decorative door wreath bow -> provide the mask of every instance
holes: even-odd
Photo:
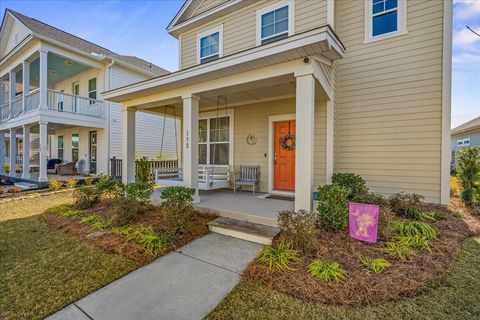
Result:
[[[280,144],[282,149],[289,151],[295,150],[296,148],[296,140],[295,135],[292,135],[291,132],[291,123],[290,121],[288,122],[289,126],[288,134],[285,135],[280,138]]]

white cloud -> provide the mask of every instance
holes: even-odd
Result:
[[[456,18],[464,20],[480,14],[480,0],[456,0],[454,2],[456,6],[455,14]]]
[[[454,44],[459,45],[467,45],[475,43],[480,41],[480,37],[469,30],[465,27],[459,31],[453,33],[453,40]],[[480,0],[479,0],[479,4],[480,2]]]

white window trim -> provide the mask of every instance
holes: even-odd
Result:
[[[228,109],[225,114],[225,110],[218,111],[218,116],[219,118],[227,116],[229,117],[229,165],[232,169],[234,164],[234,158],[233,160],[234,154],[234,109]],[[199,121],[206,119],[208,124],[211,119],[217,118],[217,111],[210,111],[208,112],[203,112],[199,114]],[[210,136],[209,123],[207,126],[208,130],[207,131],[207,140],[206,145],[210,145]],[[207,163],[210,159],[209,147],[207,147]],[[205,144],[200,142],[198,144]]]
[[[256,16],[256,42],[257,46],[262,46],[261,41],[270,38],[261,39],[261,16],[267,13],[288,5],[288,16],[289,14],[288,23],[288,36],[292,36],[294,33],[294,16],[295,12],[294,7],[294,1],[290,0],[283,0],[258,10],[257,9]],[[278,35],[274,35],[273,37]]]
[[[197,35],[197,64],[200,64],[202,59],[200,55],[201,54],[200,47],[201,49],[200,42],[201,38],[212,34],[218,32],[219,34],[219,50],[218,54],[219,58],[223,57],[223,24],[222,24],[215,27],[202,32],[198,34]],[[205,57],[203,58],[207,58],[209,57]]]
[[[373,28],[373,19],[372,8],[373,4],[372,0],[365,0],[365,35],[364,44],[382,40],[390,38],[397,36],[404,35],[408,33],[407,28],[407,0],[398,0],[398,5],[397,24],[398,28],[397,31],[391,32],[376,36],[372,36]]]
[[[457,140],[457,147],[471,146],[470,145],[471,142],[470,138],[465,138]]]

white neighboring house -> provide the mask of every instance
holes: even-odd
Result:
[[[28,169],[19,174],[12,170],[10,176],[41,182],[47,181],[47,159],[60,159],[67,163],[73,161],[82,162],[81,169],[93,173],[109,173],[109,159],[113,157],[122,158],[122,114],[120,104],[104,101],[102,96],[103,92],[161,75],[169,74],[166,70],[136,57],[118,54],[39,21],[8,9],[4,13],[0,34],[0,175],[3,171],[5,162],[16,162],[19,167]],[[175,120],[168,118],[164,123],[163,116],[143,113],[137,117],[136,129],[137,153],[153,159],[160,154],[163,133],[173,134]],[[176,157],[175,139],[165,139],[163,153],[172,158]],[[38,174],[30,172],[33,167],[38,167]]]

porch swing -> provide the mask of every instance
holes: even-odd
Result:
[[[198,165],[198,186],[199,190],[211,190],[229,187],[230,173],[230,165],[220,165],[216,164],[216,144],[213,144],[213,163],[210,165]],[[184,186],[183,169],[178,165],[176,168],[158,168],[155,172],[155,180],[157,185],[170,186]],[[227,98],[218,96],[217,98],[216,117],[216,128],[217,126],[216,137],[218,142],[219,129],[218,131],[219,124],[220,102],[223,99],[225,106],[225,116],[229,115],[228,114]],[[163,148],[165,136],[165,126],[166,122],[167,106],[165,106],[165,114],[162,132],[162,137],[160,154],[163,154]],[[177,164],[179,158],[177,124],[175,120],[174,124],[176,154]],[[173,107],[173,115],[176,120],[175,107]]]

